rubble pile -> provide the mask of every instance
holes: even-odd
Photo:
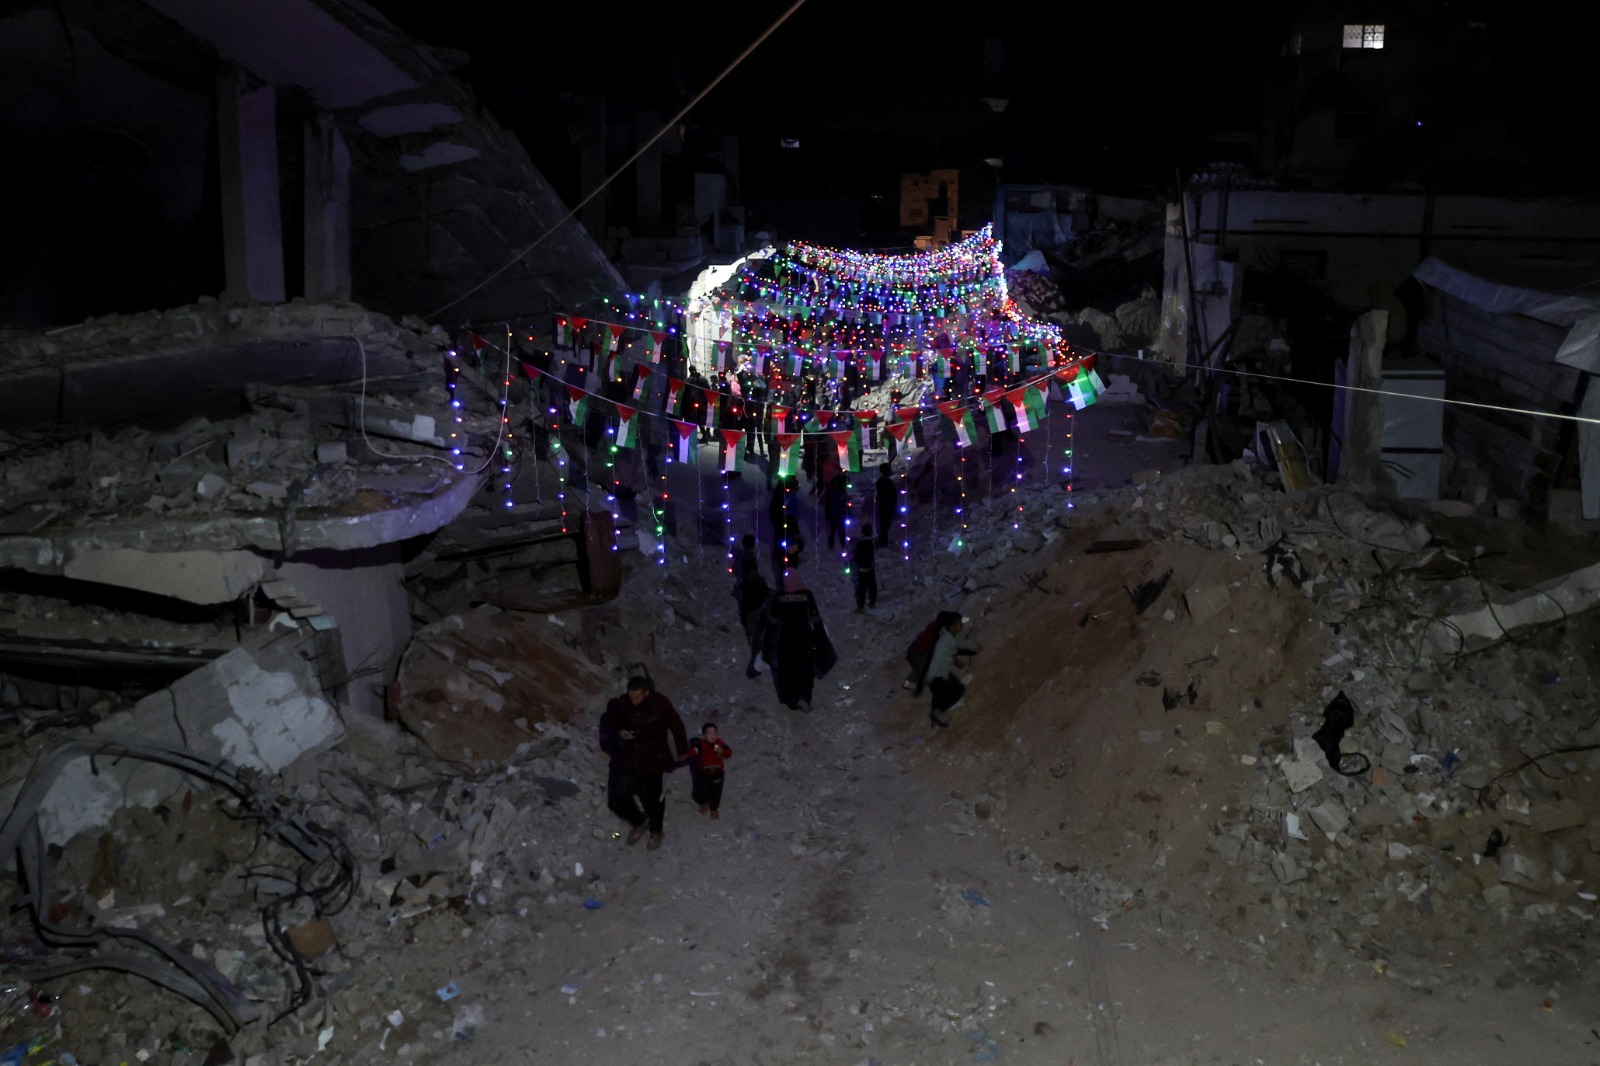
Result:
[[[1208,851],[1225,865],[1200,879],[1185,896],[1233,902],[1224,882],[1242,878],[1252,917],[1223,914],[1222,928],[1240,933],[1239,950],[1261,956],[1286,936],[1305,938],[1307,967],[1327,966],[1330,940],[1416,983],[1438,984],[1446,973],[1419,963],[1463,951],[1485,921],[1540,934],[1537,963],[1578,955],[1595,917],[1600,879],[1600,728],[1585,694],[1592,688],[1593,616],[1574,615],[1564,625],[1522,624],[1502,605],[1503,637],[1466,646],[1452,620],[1515,598],[1479,573],[1489,549],[1435,537],[1423,518],[1391,512],[1333,487],[1290,495],[1265,483],[1269,472],[1238,462],[1145,475],[1127,488],[1075,494],[1079,516],[1105,507],[1128,544],[1189,544],[1254,562],[1254,579],[1185,590],[1165,616],[1186,615],[1201,628],[1226,604],[1255,596],[1303,598],[1324,649],[1319,675],[1298,680],[1301,698],[1280,715],[1259,706],[1208,707],[1205,733],[1232,741],[1238,762],[1254,770],[1249,788],[1210,821]],[[1014,526],[968,560],[946,559],[922,579],[931,586],[963,580],[969,593],[993,586],[985,574],[1018,563],[1042,573],[1051,563],[1043,547],[1069,527],[1059,501],[1042,494],[1018,507],[997,497],[970,508],[974,527]],[[1017,865],[1076,893],[1086,890],[1104,915],[1118,915],[1176,889],[1159,863],[1135,881],[1070,870],[1024,848]],[[1023,799],[1015,781],[1002,788],[1013,807]],[[1179,927],[1181,915],[1162,906],[1161,921]],[[1160,743],[1165,732],[1144,729],[1140,741]]]
[[[204,295],[194,304],[170,309],[91,317],[77,323],[0,343],[0,364],[8,375],[25,373],[32,368],[70,366],[92,361],[175,351],[188,351],[265,341],[306,342],[332,338],[362,338],[365,357],[377,363],[392,355],[420,355],[436,353],[442,346],[442,338],[419,319],[408,316],[399,323],[357,304],[329,300],[307,301],[300,297],[281,304],[232,304]]]

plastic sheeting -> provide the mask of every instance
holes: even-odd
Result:
[[[1569,330],[1552,359],[1589,374],[1580,406],[1577,449],[1579,461],[1582,514],[1588,520],[1600,519],[1600,386],[1593,377],[1600,374],[1600,295],[1584,292],[1552,293],[1494,282],[1460,270],[1435,257],[1429,257],[1412,274],[1420,282],[1490,312],[1528,316]]]

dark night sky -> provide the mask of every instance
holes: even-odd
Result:
[[[987,154],[1029,155],[1068,171],[1057,180],[1079,180],[1071,171],[1100,168],[1116,155],[1120,172],[1167,171],[1172,154],[1188,136],[1187,120],[1215,119],[1220,109],[1248,97],[1249,72],[1240,62],[1275,31],[1258,19],[1247,33],[1212,10],[1162,13],[1162,33],[1152,33],[1151,11],[1131,4],[1064,7],[1053,15],[1012,8],[987,31],[971,7],[954,17],[931,7],[807,0],[687,117],[690,124],[741,123],[752,149],[787,132],[830,149],[824,164],[835,172],[882,162],[911,169],[940,164],[938,157],[981,146]],[[463,13],[463,5],[418,4],[409,0],[378,0],[377,8],[426,42],[465,50],[474,61],[459,72],[505,124],[521,126],[521,112],[539,108],[558,88],[624,98],[665,92],[664,118],[698,92],[788,9],[789,4],[761,2],[672,5],[696,13],[687,19],[661,5],[613,22],[595,18],[580,4],[557,11],[544,5],[534,26],[513,32],[495,19]],[[986,35],[1004,36],[1004,61],[998,79],[985,69]],[[1201,94],[1181,84],[1197,63],[1216,69]],[[1185,98],[1194,110],[1187,118],[1157,118],[1163,106]],[[1013,101],[1004,115],[994,115],[980,100],[990,94]]]
[[[1295,20],[1310,10],[1344,11],[1350,7],[1318,0],[1154,7],[1124,2],[999,8],[987,23],[984,10],[807,0],[686,117],[690,144],[712,151],[725,131],[740,134],[745,195],[854,195],[868,189],[894,194],[899,174],[1003,158],[1003,180],[1079,183],[1106,191],[1172,189],[1179,175],[1218,157],[1202,137],[1220,130],[1257,131],[1268,76]],[[665,119],[701,90],[791,6],[769,0],[663,5],[608,16],[615,8],[541,6],[535,24],[508,26],[497,7],[377,0],[375,6],[422,41],[463,50],[473,59],[459,72],[503,125],[520,133],[536,163],[566,196],[575,164],[559,94],[605,95],[613,115],[632,103],[649,104]],[[1482,87],[1502,99],[1540,160],[1525,170],[1550,171],[1571,155],[1580,91],[1592,102],[1582,32],[1499,0],[1403,0],[1390,11],[1487,19],[1498,60],[1510,74],[1535,56],[1529,71]],[[1006,113],[994,114],[981,100],[988,95],[1010,99]],[[783,136],[800,138],[801,152],[777,150]],[[993,42],[1000,42],[1004,62],[995,70]]]

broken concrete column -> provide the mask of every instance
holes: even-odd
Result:
[[[1437,617],[1427,631],[1427,646],[1435,659],[1446,659],[1465,651],[1475,651],[1496,643],[1528,627],[1564,621],[1571,616],[1600,604],[1600,562],[1564,576],[1465,610],[1460,610]]]

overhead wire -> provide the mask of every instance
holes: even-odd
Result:
[[[669,119],[625,161],[534,241],[475,285],[423,318],[435,321],[438,316],[480,290],[524,258],[576,215],[674,127],[804,4],[805,0],[796,1],[786,10],[703,89]]]

